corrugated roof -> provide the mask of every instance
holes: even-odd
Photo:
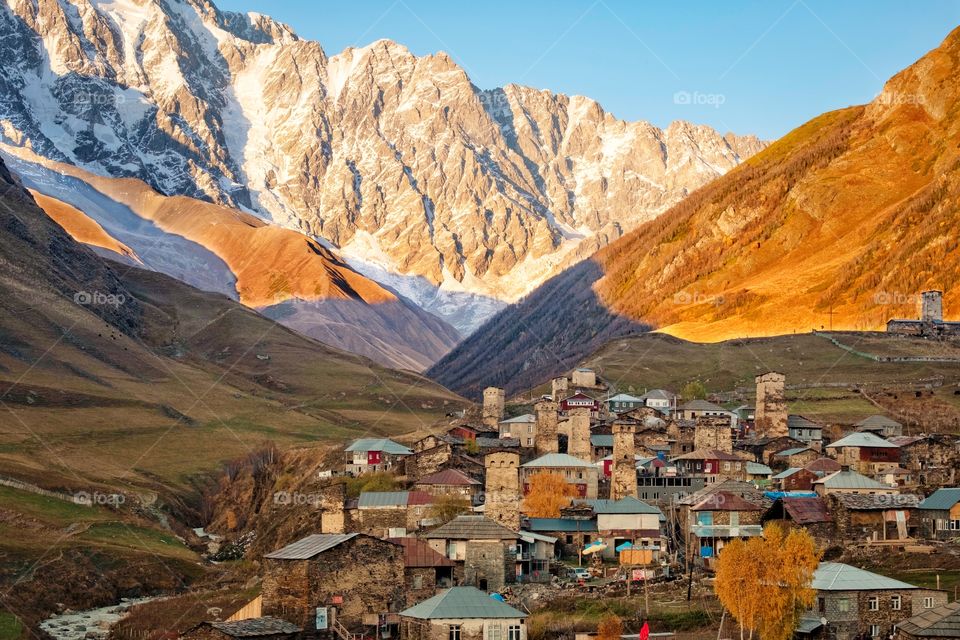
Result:
[[[346,449],[347,452],[356,452],[379,451],[390,454],[397,455],[407,455],[412,454],[412,450],[387,438],[361,438],[350,444]]]
[[[517,533],[482,515],[461,515],[424,536],[429,539],[458,539],[473,540],[484,539],[504,540],[520,538]]]
[[[595,514],[660,514],[660,510],[634,497],[628,496],[618,500],[602,499],[598,499],[576,500],[577,503],[590,505]]]
[[[691,400],[683,404],[680,409],[684,411],[717,411],[731,413],[723,407],[705,400],[695,399],[696,400]]]
[[[537,468],[541,467],[548,468],[581,467],[593,468],[593,464],[567,454],[555,453],[550,453],[539,457],[520,466],[527,468]]]
[[[772,500],[766,497],[763,492],[759,490],[752,484],[738,480],[728,479],[722,481],[710,484],[699,490],[676,501],[678,505],[695,505],[702,501],[708,496],[720,491],[727,491],[743,497],[752,503],[767,506],[772,505]]]
[[[762,464],[748,461],[746,464],[746,472],[751,475],[772,475],[772,470],[769,466]]]
[[[916,443],[925,441],[927,439],[922,436],[894,436],[887,438],[888,441],[902,448]]]
[[[232,637],[248,637],[287,634],[293,634],[301,632],[301,628],[284,620],[271,617],[261,617],[235,621],[221,621],[204,623]]]
[[[748,501],[736,494],[728,491],[720,491],[708,496],[702,501],[691,507],[691,511],[734,511],[738,512],[755,511],[760,511],[762,507]]]
[[[613,447],[613,434],[592,434],[590,438],[591,445],[595,447]]]
[[[960,600],[924,611],[922,613],[900,622],[895,626],[905,632],[914,636],[945,638],[960,638]]]
[[[801,415],[790,414],[792,415],[788,415],[788,428],[805,429],[821,429],[822,431],[823,426]]]
[[[541,541],[550,544],[556,543],[557,539],[554,537],[544,535],[536,533],[530,531],[520,530],[519,534],[521,539],[527,542]]]
[[[389,492],[363,492],[359,495],[358,502],[358,508],[406,507],[408,503],[408,491],[391,491]]]
[[[476,441],[478,448],[512,448],[520,446],[520,438],[506,438],[484,437],[477,437]]]
[[[411,607],[401,612],[399,616],[420,619],[457,619],[526,618],[527,614],[491,597],[477,588],[469,586],[451,588]]]
[[[585,520],[569,518],[529,518],[527,529],[537,532],[558,532],[569,533],[580,532],[589,533],[598,531],[596,519]]]
[[[880,448],[898,448],[896,445],[873,433],[866,431],[864,432],[856,432],[828,445],[827,448],[861,447]]]
[[[796,447],[776,452],[773,457],[787,457],[799,454],[811,449],[808,447]]]
[[[792,521],[800,525],[832,522],[832,517],[824,500],[819,497],[797,497],[793,498],[780,498],[784,510],[789,516]]]
[[[389,541],[402,545],[404,550],[404,559],[406,568],[437,567],[450,567],[455,566],[455,562],[431,548],[428,543],[416,538],[408,537],[401,538],[391,538]]]
[[[937,490],[923,501],[919,506],[920,509],[939,510],[949,510],[960,501],[960,487],[955,487],[951,488],[941,488]]]
[[[355,533],[345,534],[315,534],[307,536],[278,550],[265,555],[264,558],[290,560],[299,560],[310,559],[351,539],[361,534]]]
[[[841,469],[840,463],[830,458],[822,457],[811,462],[804,467],[804,469],[817,473],[832,473]]]
[[[675,396],[671,393],[663,389],[653,389],[643,394],[639,399],[646,400],[653,399],[664,400],[668,400],[672,401]]]
[[[848,565],[842,563],[822,562],[814,573],[812,587],[819,591],[843,591],[907,589],[916,589],[916,586]]]
[[[501,420],[498,424],[505,424],[528,423],[535,423],[536,418],[534,414],[523,414],[512,418]]]
[[[904,426],[900,423],[883,415],[876,414],[868,417],[855,424],[858,427],[874,428],[895,427],[900,427]]]
[[[891,489],[891,487],[872,479],[852,470],[845,471],[841,470],[814,481],[814,484],[821,484],[829,489]]]
[[[770,479],[774,480],[780,480],[785,479],[793,475],[801,470],[801,468],[789,468],[775,475]]]
[[[480,482],[455,469],[446,469],[424,477],[416,481],[416,485],[440,485],[463,486],[480,485]]]
[[[607,399],[608,402],[626,402],[643,403],[642,399],[625,393],[621,393]]]

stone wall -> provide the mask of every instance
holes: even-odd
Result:
[[[616,422],[612,425],[613,445],[613,452],[610,487],[610,499],[617,500],[626,497],[637,497],[637,473],[635,457],[635,425],[629,422]]]
[[[722,417],[704,416],[696,419],[694,430],[694,450],[707,449],[714,449],[733,453],[733,437],[729,417]]]
[[[519,474],[520,456],[516,453],[503,451],[487,454],[484,459],[486,469],[485,488],[485,507],[484,516],[514,531],[520,530],[521,495]]]
[[[768,437],[784,435],[788,434],[788,415],[785,397],[785,375],[774,372],[770,372],[756,377],[755,434]]]
[[[895,624],[924,611],[924,598],[932,598],[932,606],[939,606],[947,603],[947,592],[924,589],[905,589],[899,590],[823,592],[818,593],[818,608],[814,614],[827,618],[831,638],[838,640],[852,640],[857,637],[870,637],[871,626],[876,626],[876,637],[885,638],[891,634]],[[875,609],[871,605],[871,600],[875,598]],[[899,598],[899,609],[895,606]]]
[[[577,408],[569,410],[568,414],[570,423],[570,437],[568,443],[568,454],[588,462],[592,462],[592,448],[590,442],[590,410],[587,408]]]
[[[535,451],[538,456],[558,452],[558,404],[554,401],[541,401],[536,403],[534,407],[536,416]]]
[[[503,389],[495,387],[488,387],[483,390],[482,421],[487,427],[497,428],[498,423],[504,418],[505,394]]]
[[[494,540],[467,540],[464,567],[464,584],[476,587],[486,591],[499,591],[508,583],[515,583],[516,571],[516,562],[515,545],[509,542]]]
[[[434,473],[442,469],[444,465],[450,461],[453,454],[452,447],[449,443],[442,443],[432,447],[415,453],[407,457],[406,464],[406,475],[410,478],[414,479],[421,478]]]

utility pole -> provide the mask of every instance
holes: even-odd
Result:
[[[828,313],[829,317],[829,329],[832,333],[833,329],[833,317],[835,313],[833,305],[833,303],[831,303],[830,308]]]

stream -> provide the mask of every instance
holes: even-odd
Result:
[[[128,599],[124,598],[118,604],[82,611],[72,611],[68,610],[61,614],[55,615],[45,620],[39,625],[41,629],[57,640],[101,640],[107,636],[111,627],[125,617],[131,607],[157,598],[144,598]]]

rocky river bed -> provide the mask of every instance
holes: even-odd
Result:
[[[111,627],[124,618],[133,606],[149,601],[155,598],[141,598],[137,599],[124,599],[119,603],[114,605],[82,611],[75,611],[67,610],[44,621],[40,625],[41,629],[57,640],[101,640],[107,636]]]

